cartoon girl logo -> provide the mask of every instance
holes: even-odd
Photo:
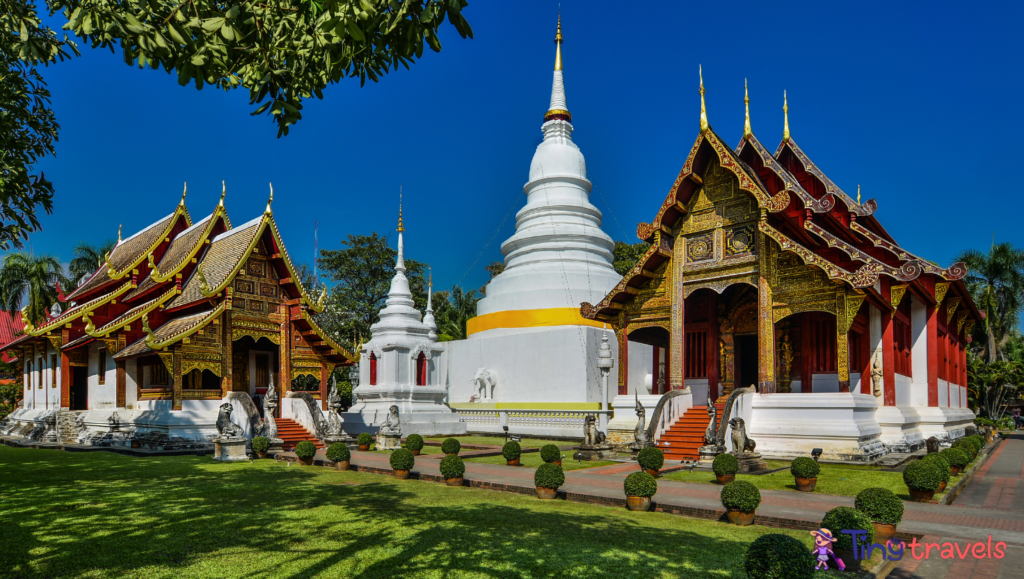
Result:
[[[840,570],[844,570],[845,566],[841,559],[834,553],[832,546],[835,541],[830,530],[826,528],[821,528],[815,531],[809,533],[814,537],[815,545],[813,552],[816,557],[817,563],[816,569],[829,569],[828,562],[830,558],[834,560],[836,565]]]

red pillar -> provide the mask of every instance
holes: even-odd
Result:
[[[935,305],[926,305],[926,314],[927,318],[926,329],[927,373],[928,393],[928,407],[938,407],[938,340],[937,317],[940,308]]]
[[[894,324],[891,313],[883,310],[881,316],[881,322],[883,378],[883,384],[884,388],[883,397],[885,406],[896,406],[896,396],[894,358],[893,329]],[[889,283],[883,278],[883,296],[888,294]]]
[[[710,290],[708,300],[708,308],[707,345],[705,358],[706,362],[706,374],[709,386],[708,395],[711,400],[717,400],[719,395],[718,386],[720,378],[719,373],[719,345],[717,317],[717,300],[718,294]]]
[[[61,364],[60,380],[61,394],[61,408],[70,408],[70,375],[71,373],[68,354],[62,351],[60,356]]]
[[[624,327],[617,332],[619,351],[619,382],[618,395],[624,395],[628,393],[628,335]]]
[[[321,363],[320,374],[320,394],[322,410],[328,410],[328,405],[329,387],[328,383],[330,376],[325,363]]]

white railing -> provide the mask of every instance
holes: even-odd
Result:
[[[584,420],[587,415],[610,416],[612,411],[606,410],[540,410],[526,409],[492,410],[458,409],[460,421],[467,424],[469,432],[503,433],[507,425],[511,434],[528,434],[554,436],[582,437]]]
[[[671,392],[663,397],[651,418],[652,422],[650,426],[653,435],[651,441],[658,441],[664,433],[675,422],[688,410],[693,406],[693,397],[688,388]]]

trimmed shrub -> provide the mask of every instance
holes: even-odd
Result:
[[[712,464],[712,469],[715,474],[720,476],[727,475],[733,475],[738,472],[739,466],[737,459],[732,454],[724,453],[715,457]]]
[[[855,508],[868,516],[871,521],[882,524],[897,525],[901,522],[904,511],[904,502],[888,489],[880,488],[866,488],[856,495]]]
[[[754,511],[759,505],[761,501],[761,496],[757,487],[750,483],[745,481],[735,481],[725,485],[721,492],[721,503],[728,509],[734,509],[745,512]]]
[[[924,456],[921,460],[935,461],[939,466],[943,481],[948,483],[950,479],[950,466],[947,460],[939,453],[931,453]]]
[[[868,515],[854,508],[843,506],[839,506],[827,512],[821,523],[821,527],[830,530],[833,537],[837,539],[833,548],[848,551],[853,550],[852,535],[842,533],[843,530],[861,530],[867,533],[866,537],[862,540],[865,545],[870,544],[874,537],[874,527]]]
[[[552,444],[546,444],[540,450],[540,456],[545,463],[552,463],[561,459],[561,452],[558,447]]]
[[[657,480],[652,476],[642,471],[632,473],[624,480],[624,491],[626,496],[643,497],[649,498],[654,496],[657,492]]]
[[[637,458],[638,463],[642,468],[650,470],[660,470],[664,464],[664,452],[660,449],[656,447],[646,447],[639,451]]]
[[[903,473],[903,479],[908,488],[912,490],[924,492],[937,490],[941,483],[942,477],[939,464],[934,461],[917,460],[907,465]]]
[[[745,570],[749,579],[812,579],[816,560],[812,552],[800,541],[788,535],[776,534],[766,534],[759,537],[751,543],[744,557]]]
[[[976,447],[979,452],[985,447],[985,438],[979,434],[975,434],[967,438],[974,442]]]
[[[417,434],[412,434],[407,437],[405,442],[404,447],[412,451],[420,451],[424,446],[424,441],[421,435]]]
[[[366,433],[360,433],[357,438],[357,444],[364,446],[369,445],[373,442],[373,438],[370,434]]]
[[[444,478],[449,479],[462,477],[465,472],[465,465],[463,459],[456,454],[452,454],[441,459],[439,467],[441,473]]]
[[[309,441],[304,440],[299,442],[294,449],[295,454],[301,459],[306,460],[311,459],[315,454],[317,449],[314,443]]]
[[[400,448],[393,451],[390,458],[390,464],[393,470],[411,470],[415,462],[415,457],[408,449]]]
[[[559,465],[551,463],[546,463],[539,466],[535,473],[535,486],[552,489],[556,489],[563,485],[565,481],[563,469]]]
[[[262,436],[258,436],[253,438],[251,442],[251,447],[253,451],[258,453],[265,452],[269,450],[270,443],[268,438]]]
[[[351,458],[350,450],[346,444],[339,442],[335,442],[328,447],[326,451],[326,456],[328,460],[335,463],[349,461]]]
[[[461,449],[461,443],[457,439],[453,438],[448,438],[443,441],[441,446],[442,450],[445,454],[458,454]]]
[[[966,453],[969,459],[968,463],[974,460],[978,452],[978,450],[972,442],[964,439],[961,439],[954,442],[951,446],[951,448],[959,449]]]
[[[791,464],[791,473],[794,477],[805,478],[816,478],[820,471],[820,467],[816,461],[808,457],[797,457]]]
[[[949,448],[941,451],[939,454],[948,462],[949,466],[962,469],[970,463],[970,457],[965,451],[959,448]]]
[[[502,448],[502,455],[507,460],[514,460],[520,458],[521,454],[521,447],[519,443],[514,441],[508,441]]]

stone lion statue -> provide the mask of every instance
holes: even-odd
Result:
[[[704,443],[707,445],[711,445],[716,444],[717,438],[717,409],[714,404],[714,401],[709,397],[707,404],[707,412],[709,419],[709,423],[704,435]]]
[[[480,400],[489,400],[493,399],[493,392],[498,380],[497,372],[494,370],[490,370],[483,368],[478,368],[472,380],[475,388],[481,391]]]
[[[584,431],[583,446],[594,446],[602,444],[605,441],[606,435],[598,429],[596,416],[592,414],[585,415],[584,424]]]
[[[400,426],[399,409],[397,405],[392,405],[389,409],[389,414],[387,420],[380,426],[379,433],[383,435],[400,436],[401,432]]]
[[[233,405],[229,403],[225,403],[220,406],[216,424],[219,435],[222,438],[240,437],[243,433],[242,429],[230,421],[230,416],[233,410]]]
[[[756,443],[753,439],[748,438],[745,427],[745,421],[739,417],[730,419],[729,424],[732,428],[732,440],[734,448],[733,454],[738,454],[755,451]]]

